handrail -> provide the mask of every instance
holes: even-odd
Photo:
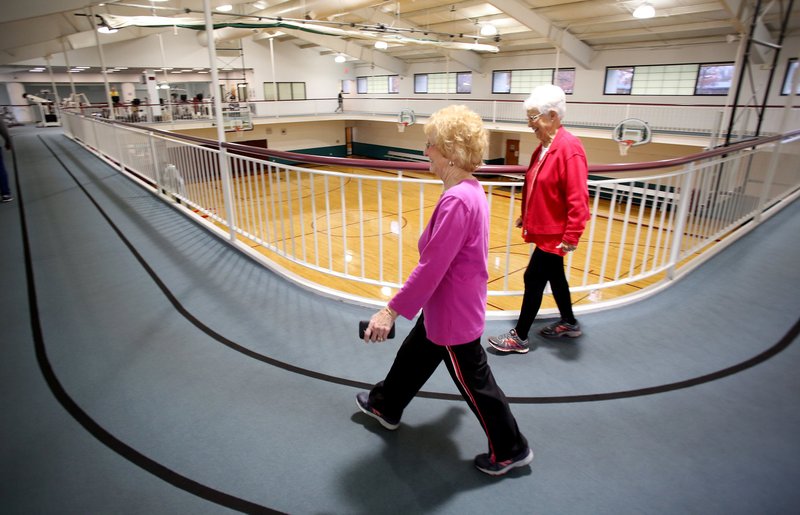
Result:
[[[368,169],[428,171],[429,163],[357,159],[309,155],[208,140],[122,122],[110,122],[68,112],[64,117],[65,132],[90,150],[113,163],[234,246],[306,288],[343,300],[370,305],[386,302],[379,288],[399,288],[416,260],[416,238],[440,192],[438,181],[399,174],[376,174]],[[780,135],[756,138],[678,158],[644,163],[591,165],[589,185],[592,217],[577,252],[568,255],[566,266],[578,313],[637,301],[671,284],[784,205],[800,196],[800,175],[794,160],[800,140],[800,129]],[[494,226],[490,254],[490,317],[510,318],[516,315],[523,288],[521,279],[531,248],[520,242],[514,225],[522,183],[488,177],[524,173],[526,167],[493,165],[479,168]],[[615,172],[669,169],[664,171],[615,178]],[[303,163],[327,165],[327,170],[303,167]],[[547,298],[542,315],[554,313]],[[346,170],[350,168],[365,168],[361,174]],[[379,246],[366,252],[368,241]]]
[[[113,121],[102,118],[98,121],[125,126],[135,130],[140,130],[175,139],[183,140],[216,148],[225,147],[240,152],[267,158],[277,158],[299,163],[309,163],[334,166],[344,166],[429,171],[429,164],[423,162],[389,161],[369,159],[344,158],[329,156],[322,156],[248,146],[232,142],[222,142],[173,132],[151,127],[144,127],[135,123],[120,121]],[[631,163],[597,164],[589,164],[589,174],[612,174],[616,172],[623,172],[643,170],[652,170],[680,166],[699,160],[713,158],[754,146],[766,144],[784,139],[800,137],[800,128],[784,134],[773,135],[751,138],[725,146],[710,149],[680,157],[654,161]],[[476,175],[524,174],[527,167],[520,165],[483,165],[476,170]]]
[[[709,159],[756,146],[762,145],[781,140],[794,138],[800,136],[800,128],[784,134],[751,138],[727,146],[723,146],[680,157],[648,162],[611,164],[601,165],[589,165],[589,173],[608,173],[629,171],[636,170],[648,170],[678,166],[705,159]]]

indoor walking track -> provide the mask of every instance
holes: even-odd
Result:
[[[357,323],[374,312],[313,294],[290,283],[230,247],[54,129],[13,128],[16,163],[4,152],[16,199],[0,206],[0,276],[2,451],[1,511],[5,514],[60,513],[212,514],[229,512],[315,514],[517,513],[534,514],[796,514],[800,505],[800,319],[800,202],[795,202],[666,291],[634,305],[580,316],[585,335],[576,341],[548,341],[531,335],[532,350],[526,355],[488,355],[490,363],[536,456],[532,464],[501,478],[488,477],[472,467],[473,456],[486,451],[486,438],[442,366],[404,413],[400,429],[391,433],[356,408],[355,394],[382,379],[412,321],[398,321],[398,339],[368,346],[357,339]],[[485,335],[507,331],[512,321],[488,322]]]

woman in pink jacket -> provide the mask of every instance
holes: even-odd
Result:
[[[365,332],[365,341],[384,341],[399,314],[411,320],[422,308],[418,321],[403,343],[385,379],[366,392],[357,394],[357,405],[366,414],[378,420],[383,427],[390,430],[398,429],[403,411],[442,361],[463,397],[481,424],[488,440],[488,452],[475,457],[474,464],[482,472],[496,476],[531,463],[533,455],[512,414],[505,396],[496,383],[481,344],[487,299],[489,223],[486,193],[472,174],[481,163],[489,141],[480,116],[463,106],[449,106],[434,113],[423,127],[427,138],[425,154],[430,158],[431,171],[443,181],[444,190],[425,229],[418,240],[419,262],[402,287],[385,308],[373,315]]]
[[[502,353],[528,353],[528,333],[540,308],[545,287],[549,281],[561,318],[539,330],[542,336],[550,338],[576,338],[583,333],[573,313],[570,291],[564,269],[564,254],[575,250],[589,218],[588,191],[588,167],[584,149],[579,139],[570,133],[560,124],[566,110],[566,98],[562,88],[552,85],[536,87],[524,103],[530,127],[540,143],[534,152],[526,175],[522,193],[522,213],[516,222],[517,227],[521,227],[523,240],[536,246],[524,275],[525,290],[518,320],[515,327],[502,335],[489,337],[488,341],[493,348]]]

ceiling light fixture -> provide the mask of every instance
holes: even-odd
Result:
[[[480,26],[480,32],[479,32],[481,36],[486,36],[488,37],[497,35],[498,31],[497,27],[490,23],[481,23]]]
[[[340,54],[339,54],[335,56],[334,61],[337,63],[343,63],[346,61],[346,57],[344,55]]]
[[[217,11],[222,12],[228,12],[232,11],[233,7],[231,4],[224,4],[217,7],[216,8]]]
[[[104,34],[110,34],[115,33],[119,30],[110,27],[104,24],[97,26],[97,32]]]
[[[388,49],[388,43],[384,41],[378,40],[379,41],[375,41],[374,46],[375,48],[380,50],[384,50]]]
[[[655,10],[653,6],[647,2],[646,2],[637,7],[633,12],[633,17],[640,19],[646,19],[651,18],[655,16]]]
[[[262,10],[266,9],[267,5],[266,2],[260,0],[255,2],[252,5],[255,9]]]

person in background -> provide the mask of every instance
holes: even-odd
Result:
[[[545,287],[549,281],[560,316],[559,320],[548,325],[539,331],[542,336],[549,338],[576,338],[583,333],[573,313],[570,291],[564,268],[564,255],[575,250],[590,215],[588,200],[588,167],[584,149],[579,139],[562,127],[562,120],[566,111],[566,98],[562,89],[554,85],[544,85],[535,88],[524,104],[529,125],[540,143],[533,154],[526,174],[522,192],[522,213],[515,225],[522,228],[523,240],[536,245],[524,275],[524,293],[519,317],[515,327],[505,334],[488,338],[489,344],[500,353],[528,353],[528,334],[540,308]]]
[[[2,154],[0,156],[0,202],[6,203],[7,202],[11,202],[13,199],[10,188],[7,171],[5,167]],[[0,117],[0,134],[3,138],[5,143],[5,149],[10,151],[12,148],[12,140],[9,132],[7,128],[3,117]]]
[[[459,391],[482,426],[488,440],[488,452],[475,457],[474,464],[480,471],[493,476],[502,475],[514,468],[525,466],[533,460],[533,453],[518,426],[503,392],[496,383],[481,343],[484,328],[487,295],[489,223],[487,198],[483,188],[472,174],[481,163],[489,141],[480,116],[464,106],[453,105],[439,110],[430,117],[424,128],[427,139],[425,154],[430,158],[430,170],[442,180],[444,190],[418,242],[419,262],[399,291],[384,308],[373,315],[364,334],[365,341],[384,341],[399,314],[411,320],[422,308],[416,324],[402,344],[386,377],[368,392],[360,392],[356,397],[358,408],[390,430],[398,429],[403,411],[443,360]]]
[[[338,94],[337,100],[338,102],[338,106],[335,112],[343,112],[343,93],[341,90]]]

